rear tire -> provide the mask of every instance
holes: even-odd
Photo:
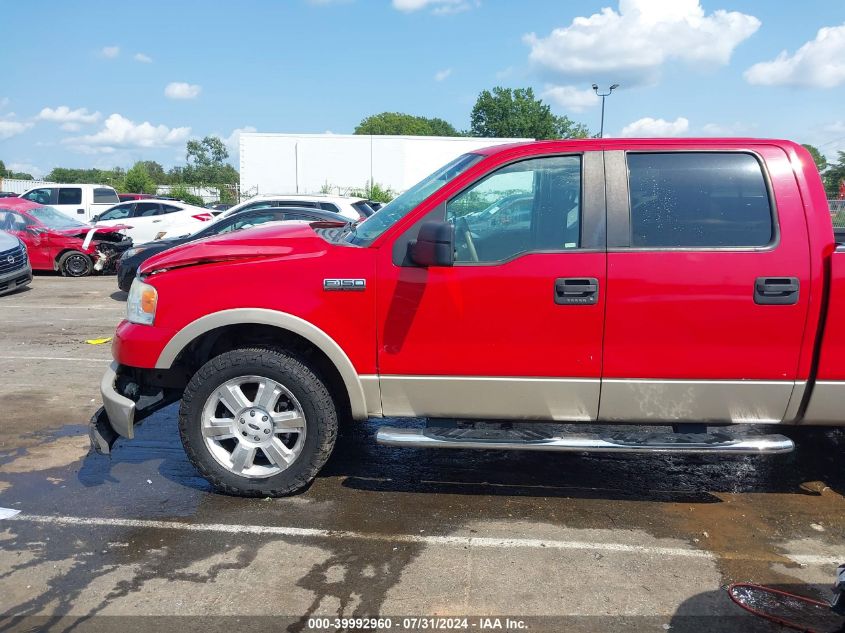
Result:
[[[334,400],[319,375],[300,359],[286,353],[258,348],[229,351],[213,358],[197,371],[184,392],[179,415],[180,436],[187,455],[199,472],[220,491],[227,494],[249,497],[286,496],[302,491],[312,482],[329,457],[335,444],[338,422]]]
[[[63,276],[72,277],[83,277],[91,274],[93,267],[93,262],[89,256],[79,251],[68,251],[61,256],[58,263],[58,268]]]

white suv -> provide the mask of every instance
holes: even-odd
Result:
[[[184,227],[187,234],[197,230],[213,217],[210,210],[176,201],[147,199],[124,202],[113,206],[91,220],[95,226],[107,226],[124,225],[132,227],[123,231],[132,238],[134,244],[150,242],[169,234],[174,226]]]

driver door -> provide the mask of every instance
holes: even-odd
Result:
[[[378,302],[378,366],[384,416],[588,421],[597,419],[600,384],[606,271],[604,181],[601,151],[581,154],[538,156],[500,165],[440,206],[437,214],[455,227],[455,266],[423,268],[386,258],[380,260]],[[418,232],[419,223],[408,231]]]

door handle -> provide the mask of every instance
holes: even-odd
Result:
[[[554,299],[556,304],[563,305],[592,305],[597,303],[599,294],[599,283],[597,278],[557,278],[554,283]]]
[[[85,210],[81,208],[80,208],[78,209],[77,210],[77,214],[84,214],[85,212]]]
[[[800,292],[800,282],[798,278],[792,277],[760,277],[755,280],[754,291],[754,303],[761,305],[793,305],[798,303]]]

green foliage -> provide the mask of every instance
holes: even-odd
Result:
[[[124,179],[123,190],[130,193],[143,193],[152,194],[156,193],[156,183],[148,172],[145,162],[138,161],[127,173]]]
[[[823,175],[824,183],[828,198],[838,198],[840,186],[845,179],[845,152],[839,150],[837,162],[829,165]]]
[[[378,183],[372,183],[368,180],[366,184],[362,189],[353,189],[346,194],[353,197],[358,197],[373,201],[386,203],[391,201],[398,195],[393,190],[384,187]],[[331,187],[326,183],[325,187],[329,187],[329,191],[322,193],[331,193]]]
[[[827,160],[815,146],[808,144],[801,144],[809,152],[813,159],[816,165],[819,172],[823,172],[828,166]]]
[[[384,112],[364,118],[355,129],[354,133],[360,135],[397,135],[420,136],[462,136],[449,122],[439,118],[430,118],[395,112]]]
[[[481,137],[524,138],[545,139],[574,138],[585,138],[589,136],[589,130],[582,124],[576,123],[565,116],[557,116],[552,113],[550,107],[535,97],[532,87],[516,89],[496,87],[491,91],[485,90],[481,92],[471,113],[471,135]]]
[[[237,202],[236,197],[234,192],[234,188],[227,186],[218,186],[219,197],[218,202],[224,204],[236,204]]]
[[[180,183],[172,186],[167,196],[175,198],[191,205],[202,207],[205,205],[204,200],[199,196],[192,194],[185,185]]]
[[[46,176],[45,180],[61,183],[74,183],[105,184],[120,190],[123,186],[123,180],[125,176],[125,172],[121,167],[116,167],[111,170],[91,169],[82,169],[66,168],[56,167]]]

